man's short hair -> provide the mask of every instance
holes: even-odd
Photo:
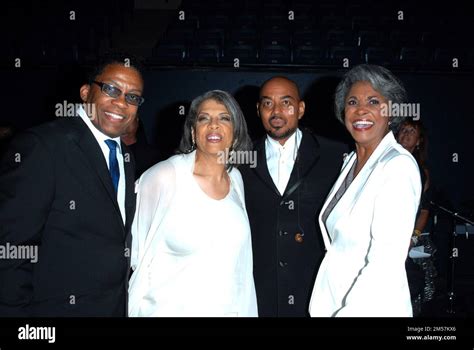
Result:
[[[107,66],[114,64],[121,64],[130,67],[134,68],[143,77],[144,66],[140,58],[132,54],[124,52],[109,52],[99,57],[98,61],[89,71],[87,75],[87,83],[90,84],[100,75],[101,75]]]

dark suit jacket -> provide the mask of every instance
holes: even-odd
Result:
[[[296,160],[285,193],[281,196],[271,177],[266,163],[265,138],[261,139],[255,147],[257,154],[257,167],[252,169],[248,165],[240,168],[244,181],[246,202],[252,233],[254,273],[258,303],[259,316],[307,316],[310,297],[316,273],[324,253],[324,245],[317,222],[317,217],[327,195],[339,173],[347,146],[322,137],[317,137],[307,131],[303,131],[303,135]]]
[[[154,147],[144,142],[139,141],[135,143],[128,146],[129,149],[134,156],[136,166],[135,173],[135,179],[138,179],[144,172],[157,163],[162,160],[164,160],[160,152]]]
[[[126,185],[126,224],[123,223],[110,175],[102,151],[87,125],[79,117],[59,120],[28,130],[13,141],[0,166],[0,245],[39,245],[38,260],[35,264],[27,259],[0,259],[0,316],[126,316],[127,296],[131,241],[130,228],[135,208],[134,179],[134,161],[124,162]],[[126,146],[122,143],[124,156],[128,152]]]

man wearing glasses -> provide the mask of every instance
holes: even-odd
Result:
[[[92,74],[88,83],[80,87],[80,96],[85,105],[77,110],[79,117],[65,118],[27,130],[13,141],[0,166],[0,316],[32,317],[126,316],[129,266],[131,240],[130,228],[135,208],[134,179],[134,161],[120,137],[137,117],[137,110],[143,102],[143,80],[138,68],[123,65],[124,60],[115,58],[104,62]]]

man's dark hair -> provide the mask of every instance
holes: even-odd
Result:
[[[112,64],[119,64],[126,65],[133,68],[137,70],[143,78],[143,74],[144,68],[143,64],[140,58],[132,54],[124,52],[109,52],[99,57],[98,63],[91,67],[87,75],[87,83],[90,84],[103,72],[106,67]]]

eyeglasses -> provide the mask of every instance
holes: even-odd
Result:
[[[122,91],[116,87],[112,85],[106,83],[95,81],[92,82],[96,84],[100,87],[102,92],[109,96],[113,98],[117,98],[121,96],[122,95]],[[136,106],[140,106],[144,102],[144,98],[141,96],[134,94],[126,93],[125,96],[125,101],[129,104]]]

